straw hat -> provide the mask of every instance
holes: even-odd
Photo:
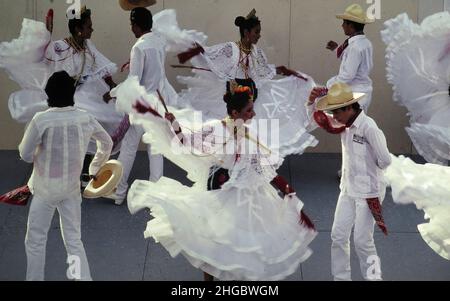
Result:
[[[96,176],[96,180],[92,179],[88,184],[83,193],[83,198],[99,198],[108,195],[112,194],[116,188],[122,176],[123,170],[122,164],[116,160],[110,160],[103,165],[98,172]]]
[[[119,0],[119,3],[122,9],[129,11],[137,7],[147,7],[156,4],[156,0]]]
[[[344,83],[336,83],[328,90],[328,94],[318,100],[316,107],[317,110],[322,111],[334,110],[340,108],[345,107],[357,102],[363,98],[367,94],[363,93],[353,93],[350,86]]]
[[[356,4],[351,4],[353,5],[348,6],[345,11],[344,14],[336,15],[336,18],[356,22],[362,24],[367,24],[372,23],[376,20],[366,18],[368,17],[366,13],[360,5]]]

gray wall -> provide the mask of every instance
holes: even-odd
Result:
[[[221,42],[239,40],[238,30],[234,25],[234,18],[238,15],[245,15],[254,7],[262,21],[263,28],[261,45],[272,63],[285,65],[309,74],[314,77],[317,83],[324,83],[337,72],[340,63],[333,54],[324,48],[325,43],[331,39],[341,42],[346,38],[342,33],[340,21],[333,16],[343,11],[347,5],[356,2],[368,8],[367,0],[158,0],[158,4],[150,8],[154,13],[166,8],[173,8],[177,10],[180,27],[196,29],[205,32],[209,37],[208,41],[210,45]],[[404,109],[392,102],[392,89],[385,79],[384,45],[381,40],[379,31],[383,28],[383,21],[406,11],[412,19],[417,21],[425,16],[444,9],[444,5],[450,6],[450,0],[381,0],[382,19],[367,27],[366,34],[372,40],[375,50],[374,54],[375,68],[372,74],[374,85],[373,100],[369,114],[375,118],[387,137],[390,150],[396,153],[413,153],[413,147],[404,129],[408,122]],[[127,61],[130,49],[135,39],[131,33],[128,18],[128,12],[121,10],[116,0],[84,0],[83,3],[93,10],[94,35],[93,40],[99,50],[119,65]],[[65,37],[68,33],[65,17],[65,11],[68,6],[65,0],[0,0],[0,41],[9,41],[19,35],[21,22],[24,17],[43,20],[47,9],[51,7],[55,8],[55,24],[54,39]],[[8,95],[19,87],[10,80],[4,72],[0,70],[0,126],[4,135],[0,142],[0,150],[15,149],[22,138],[24,127],[11,119],[7,106]],[[318,130],[316,134],[321,143],[311,152],[340,152],[338,137],[333,137]],[[179,74],[188,74],[188,71],[175,70],[168,67],[169,80],[178,91],[183,87],[176,82],[175,76]],[[168,64],[176,63],[174,55],[168,55]],[[125,74],[117,74],[114,79],[118,82],[124,79]]]

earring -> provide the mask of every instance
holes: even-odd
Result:
[[[81,32],[78,32],[78,36],[81,36],[82,35]]]

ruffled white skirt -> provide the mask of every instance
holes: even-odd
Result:
[[[393,85],[394,93],[394,100],[409,110],[411,126],[407,130],[418,152],[430,163],[445,164],[450,158],[450,150],[448,146],[450,142],[450,121],[448,117],[450,113],[450,98],[449,94],[450,76],[450,15],[447,11],[433,15],[427,18],[419,25],[412,22],[405,13],[385,22],[385,28],[382,32],[382,37],[387,46],[386,54],[387,72],[387,79]],[[434,135],[436,127],[442,129],[439,135]]]
[[[413,203],[421,210],[425,211],[425,217],[429,222],[417,226],[422,237],[429,246],[438,254],[450,261],[450,167],[431,164],[420,165],[415,163],[410,158],[392,156],[392,164],[386,171],[386,176],[392,188],[392,195],[395,202],[401,204],[408,204]]]
[[[164,246],[172,257],[182,254],[194,266],[221,280],[281,280],[295,272],[301,262],[305,261],[312,253],[308,246],[315,236],[315,232],[299,224],[299,212],[304,204],[297,198],[283,200],[271,186],[258,184],[257,179],[251,180],[246,189],[235,187],[225,184],[221,190],[203,191],[184,186],[178,182],[167,178],[163,178],[157,183],[142,181],[135,181],[128,194],[128,206],[132,213],[144,208],[150,208],[154,219],[148,222],[145,237],[152,237]]]

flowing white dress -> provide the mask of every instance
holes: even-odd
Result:
[[[387,46],[386,52],[387,74],[388,81],[393,85],[394,93],[394,100],[408,109],[410,118],[410,126],[406,129],[418,152],[429,162],[444,165],[450,160],[450,98],[449,94],[450,76],[450,12],[441,12],[425,18],[420,25],[413,23],[405,13],[385,22],[385,28],[381,33],[383,40]]]
[[[22,90],[15,92],[10,96],[8,105],[12,118],[21,123],[28,123],[36,113],[48,109],[46,94],[44,90],[48,79],[53,73],[64,70],[71,76],[80,80],[74,97],[75,106],[92,114],[110,134],[114,131],[124,115],[116,112],[114,103],[104,103],[103,96],[110,89],[103,79],[113,75],[117,70],[117,66],[99,52],[90,40],[86,41],[85,51],[77,51],[64,40],[51,41],[51,36],[44,23],[24,18],[19,38],[9,42],[0,43],[0,55],[1,61],[0,66],[6,70],[12,79],[21,86]],[[95,153],[96,147],[92,142],[88,149],[88,153]]]
[[[244,71],[240,49],[235,42],[228,42],[210,47],[204,47],[205,52],[195,57],[191,61],[194,67],[212,70],[211,72],[200,70],[193,70],[193,76],[178,77],[179,81],[188,87],[180,93],[180,104],[203,112],[205,119],[219,119],[227,114],[223,99],[226,89],[226,82],[233,79],[245,79],[249,77],[255,82],[258,89],[258,95],[254,108],[257,120],[277,120],[279,129],[279,146],[292,154],[302,154],[306,148],[316,146],[318,142],[307,130],[310,123],[307,116],[305,105],[310,92],[315,85],[314,80],[309,76],[300,72],[308,81],[303,80],[293,76],[275,80],[276,72],[275,66],[268,63],[266,56],[261,48],[253,45],[249,59],[248,72]]]
[[[199,126],[185,121],[197,113],[187,109],[178,111],[173,108],[168,109],[181,119],[185,145],[181,144],[166,120],[148,114],[144,115],[138,114],[131,107],[138,99],[155,107],[156,97],[145,95],[144,87],[139,87],[136,78],[130,78],[116,89],[119,108],[129,111],[132,123],[141,124],[145,130],[144,141],[151,144],[155,152],[160,152],[167,158],[188,172],[188,178],[195,183],[192,187],[185,186],[177,181],[164,177],[156,183],[145,181],[135,181],[131,187],[127,198],[130,212],[134,213],[145,208],[150,208],[153,219],[148,222],[144,235],[162,244],[173,257],[182,254],[194,266],[222,280],[278,280],[283,279],[296,271],[300,263],[304,261],[312,254],[308,246],[317,233],[298,222],[303,203],[295,196],[280,197],[277,191],[270,183],[276,175],[275,170],[283,160],[278,157],[272,157],[269,150],[258,144],[252,134],[235,137],[232,130],[220,121],[212,121]],[[211,191],[205,189],[211,166],[229,169],[230,180],[223,185],[222,189]],[[199,134],[192,129],[201,129]],[[249,151],[244,153],[244,146]]]
[[[386,177],[392,188],[392,195],[395,202],[401,204],[409,204],[414,203],[418,209],[425,211],[425,219],[429,219],[428,223],[418,225],[418,229],[422,237],[429,246],[438,254],[450,261],[450,167],[442,166],[434,164],[427,164],[423,165],[414,163],[411,159],[402,156],[396,157],[392,155],[392,164],[387,169],[385,173]]]

